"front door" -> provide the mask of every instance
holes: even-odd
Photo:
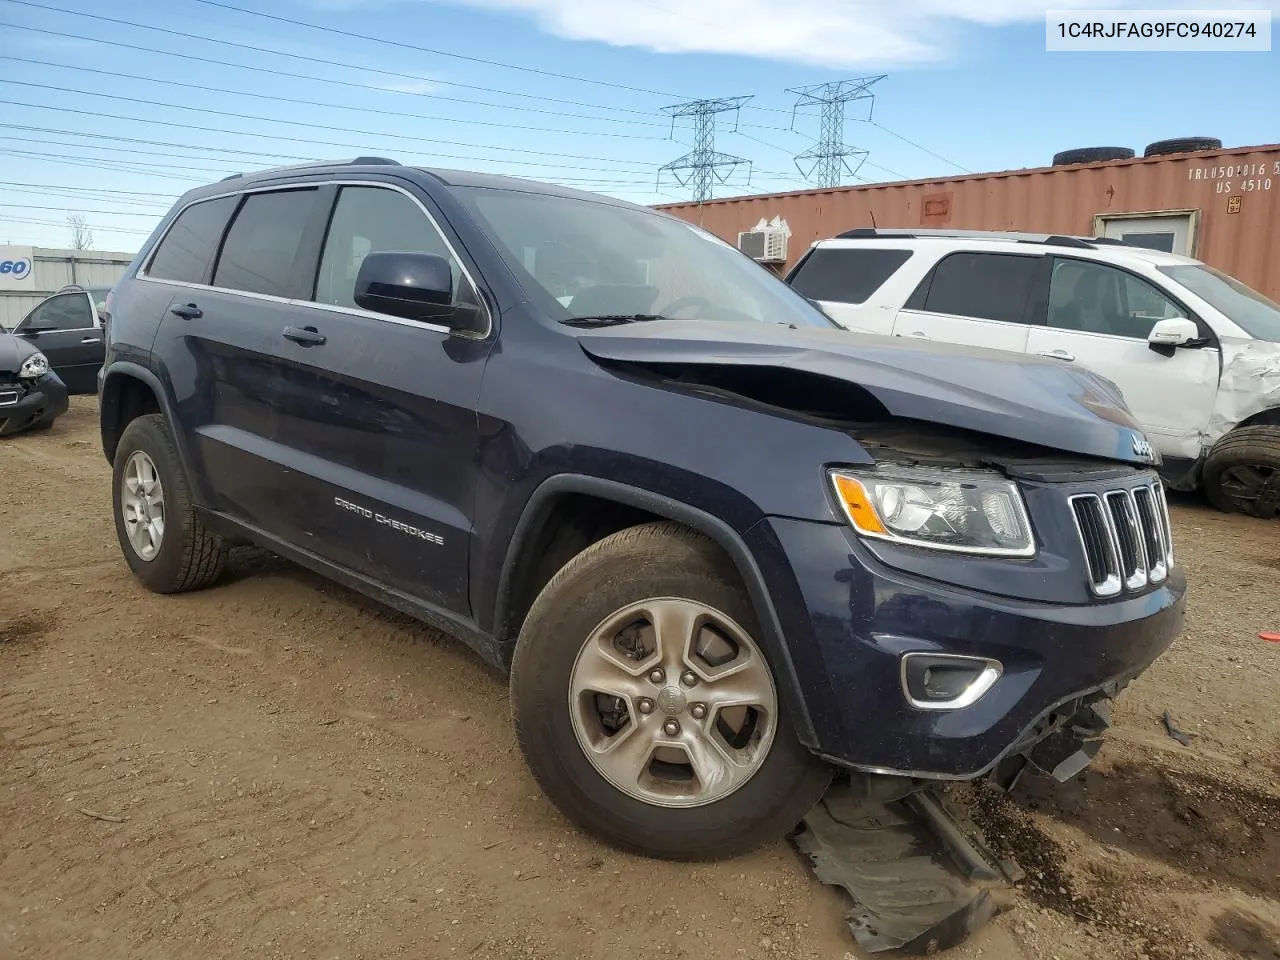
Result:
[[[1214,405],[1218,385],[1219,351],[1215,346],[1177,348],[1171,356],[1152,350],[1146,340],[1156,320],[1187,315],[1185,310],[1147,280],[1105,263],[1054,257],[1047,322],[1030,328],[1028,349],[1096,372],[1118,384],[1133,415],[1156,448],[1167,458],[1194,459],[1200,454],[1200,439]]]
[[[104,354],[103,337],[89,294],[82,290],[55,295],[41,302],[14,329],[14,334],[27,340],[47,357],[52,368],[72,394],[95,393],[97,388],[97,372],[102,365]]]
[[[1187,256],[1191,256],[1191,214],[1171,214],[1149,217],[1103,217],[1104,236],[1149,249]]]
[[[1027,319],[1034,310],[1033,300],[1036,282],[1044,263],[1043,256],[965,251],[946,255],[928,274],[895,319],[893,333],[898,336],[1020,352],[1025,351],[1028,335]]]
[[[349,569],[454,613],[469,615],[468,575],[479,436],[476,409],[489,341],[454,335],[444,327],[381,315],[357,307],[353,299],[356,276],[366,254],[382,251],[426,252],[446,257],[452,263],[455,298],[479,305],[479,297],[454,252],[424,206],[407,193],[388,186],[350,185],[340,186],[307,305],[294,303],[292,318],[269,332],[277,339],[272,365],[275,394],[273,438],[288,458],[278,519],[288,527],[287,539]],[[301,339],[290,339],[286,324],[308,331]]]

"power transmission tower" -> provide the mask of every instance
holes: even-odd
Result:
[[[662,166],[657,175],[660,184],[663,172],[669,172],[681,186],[692,186],[694,202],[703,202],[712,198],[712,189],[715,182],[724,183],[739,165],[750,162],[742,158],[715,151],[716,118],[720,113],[734,113],[734,130],[737,130],[737,112],[752,96],[725,98],[696,100],[664,108],[672,118],[673,135],[677,119],[688,117],[693,118],[694,144],[690,152]]]
[[[802,175],[824,187],[835,187],[840,185],[845,172],[855,177],[869,151],[847,145],[844,141],[845,108],[848,103],[863,100],[871,101],[866,119],[870,118],[875,95],[868,88],[884,78],[884,75],[835,82],[821,83],[786,90],[798,97],[793,107],[792,130],[795,130],[797,114],[801,107],[816,105],[821,106],[819,139],[814,146],[796,156],[795,162]]]

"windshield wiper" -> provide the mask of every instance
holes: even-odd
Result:
[[[565,325],[583,327],[597,327],[617,325],[629,323],[671,319],[665,316],[654,314],[614,314],[593,316],[571,317],[559,321]]]

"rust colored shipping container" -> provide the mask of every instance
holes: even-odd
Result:
[[[763,219],[783,218],[791,231],[785,267],[789,268],[813,242],[856,227],[941,228],[1128,237],[1132,241],[1193,256],[1236,277],[1273,299],[1280,300],[1280,144],[1120,161],[965,175],[950,178],[811,190],[658,207],[700,225],[732,243]]]

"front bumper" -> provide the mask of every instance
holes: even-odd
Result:
[[[66,412],[68,408],[68,394],[66,386],[56,374],[51,372],[33,381],[18,381],[6,379],[0,387],[0,399],[9,402],[0,402],[0,436],[12,434],[52,420]]]
[[[862,771],[934,779],[973,779],[990,773],[1004,757],[1029,750],[1043,734],[1090,702],[1111,695],[1146,668],[1171,644],[1182,628],[1186,579],[1176,566],[1162,585],[1142,595],[1116,601],[1073,604],[1018,600],[940,582],[961,558],[940,555],[926,562],[937,562],[938,580],[900,571],[880,563],[846,526],[770,518],[752,527],[748,537],[776,603],[803,697],[816,734],[815,751],[833,761]],[[924,711],[909,705],[900,682],[900,656],[915,651],[985,657],[1001,662],[1004,671],[993,687],[972,706],[950,711]]]

